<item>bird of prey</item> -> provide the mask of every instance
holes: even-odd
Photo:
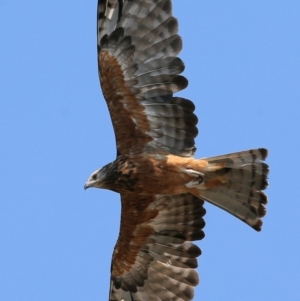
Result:
[[[109,301],[186,301],[194,298],[194,288],[199,282],[197,271],[197,257],[201,254],[200,248],[192,242],[204,238],[203,230],[205,210],[202,205],[207,201],[223,209],[244,222],[257,231],[261,230],[262,223],[261,219],[266,213],[267,196],[262,192],[267,186],[268,165],[263,162],[267,156],[267,150],[263,148],[245,151],[209,158],[195,159],[195,138],[197,134],[197,118],[194,112],[195,107],[192,101],[173,95],[177,92],[186,88],[189,82],[182,74],[185,64],[178,56],[182,48],[182,40],[178,33],[178,20],[172,16],[172,0],[99,0],[97,14],[98,66],[102,90],[109,110],[116,138],[117,155],[116,160],[91,174],[84,188],[94,187],[112,190],[120,194],[122,207],[120,232],[112,257]]]

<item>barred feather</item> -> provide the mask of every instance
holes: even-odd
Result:
[[[268,165],[262,161],[266,159],[268,153],[266,149],[256,149],[206,159],[210,163],[209,168],[215,168],[216,170],[205,174],[207,183],[212,182],[216,179],[223,178],[222,184],[200,191],[201,197],[207,201],[227,211],[240,219],[258,231],[261,230],[262,223],[261,219],[266,213],[267,196],[262,192],[268,185],[267,177],[269,172]]]

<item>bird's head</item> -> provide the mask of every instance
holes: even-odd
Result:
[[[107,188],[106,181],[109,168],[111,166],[111,162],[110,164],[106,165],[100,169],[97,170],[92,173],[88,179],[84,186],[84,189],[91,188],[89,187],[102,188]]]

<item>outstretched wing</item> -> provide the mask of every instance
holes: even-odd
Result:
[[[178,97],[173,97],[173,93],[183,90],[188,83],[184,77],[179,75],[184,69],[184,64],[177,56],[182,47],[182,41],[178,34],[178,22],[172,15],[171,0],[99,0],[98,5],[98,52],[99,74],[103,93],[109,109],[116,137],[118,154],[130,154],[147,152],[164,153],[188,157],[193,155],[195,151],[194,139],[197,134],[197,118],[194,113],[195,106],[191,101]],[[189,300],[193,298],[194,286],[198,284],[197,263],[197,257],[202,251],[190,241],[203,239],[204,215],[203,201],[189,194],[172,196],[164,195],[143,196],[131,194],[127,195],[122,194],[122,212],[120,234],[113,254],[111,272],[110,301],[150,301]]]
[[[173,97],[173,93],[180,91],[188,85],[186,78],[179,75],[184,69],[184,63],[177,56],[182,48],[182,42],[178,33],[178,22],[172,15],[171,0],[98,0],[98,23],[97,27],[98,39],[98,53],[99,75],[103,93],[109,109],[115,133],[118,154],[131,154],[144,152],[169,153],[181,156],[192,156],[195,151],[194,139],[198,132],[196,127],[197,119],[193,112],[195,107],[191,101],[178,97]]]
[[[190,300],[194,297],[194,288],[198,283],[198,275],[195,269],[197,265],[197,258],[201,253],[200,249],[190,241],[203,239],[204,235],[202,229],[205,224],[203,218],[205,211],[203,207],[203,201],[190,194],[174,195],[162,195],[146,196],[122,195],[122,215],[120,232],[117,244],[114,250],[111,271],[110,301],[167,301],[171,300],[175,301]]]

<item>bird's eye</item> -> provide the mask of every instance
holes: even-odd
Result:
[[[96,180],[97,179],[97,175],[95,174],[92,176],[92,180]]]

